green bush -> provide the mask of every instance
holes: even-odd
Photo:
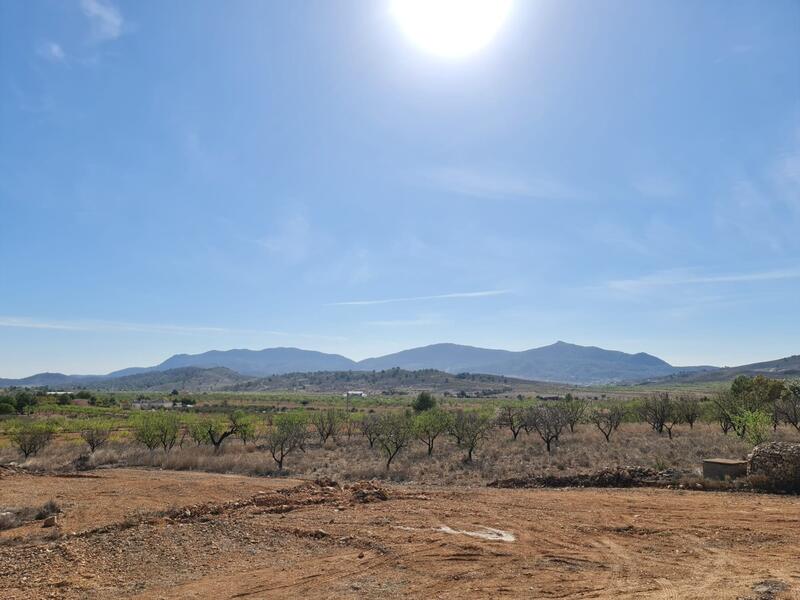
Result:
[[[432,394],[426,391],[424,391],[419,393],[415,400],[412,403],[412,408],[415,412],[419,413],[433,409],[436,405],[436,401]]]

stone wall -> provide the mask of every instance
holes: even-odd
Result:
[[[753,482],[763,482],[764,486],[772,489],[793,492],[800,492],[800,443],[778,442],[770,442],[758,445],[748,457],[748,476],[753,478]]]

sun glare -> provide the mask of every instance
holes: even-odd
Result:
[[[401,29],[417,46],[430,53],[447,58],[458,58],[472,54],[484,47],[494,38],[507,17],[512,5],[512,0],[392,0],[391,10]]]

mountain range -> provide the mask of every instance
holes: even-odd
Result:
[[[67,375],[56,373],[42,373],[21,379],[0,379],[0,386],[61,386],[84,385],[141,374],[193,367],[202,369],[223,368],[248,377],[265,377],[290,373],[332,371],[376,371],[397,368],[408,370],[433,369],[452,374],[468,372],[513,377],[521,379],[582,385],[606,384],[681,376],[715,371],[717,367],[676,367],[657,357],[644,353],[632,354],[589,346],[581,346],[560,341],[550,345],[518,352],[445,343],[420,347],[356,362],[344,356],[294,348],[271,348],[260,350],[237,349],[224,351],[214,350],[198,354],[176,354],[156,366],[127,368],[104,375]]]

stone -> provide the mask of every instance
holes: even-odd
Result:
[[[42,526],[46,528],[56,526],[58,523],[57,516],[55,515],[51,515],[44,519],[43,524]]]
[[[748,469],[747,473],[754,485],[758,485],[779,491],[792,492],[800,492],[800,443],[780,442],[768,442],[756,446],[748,457]]]

